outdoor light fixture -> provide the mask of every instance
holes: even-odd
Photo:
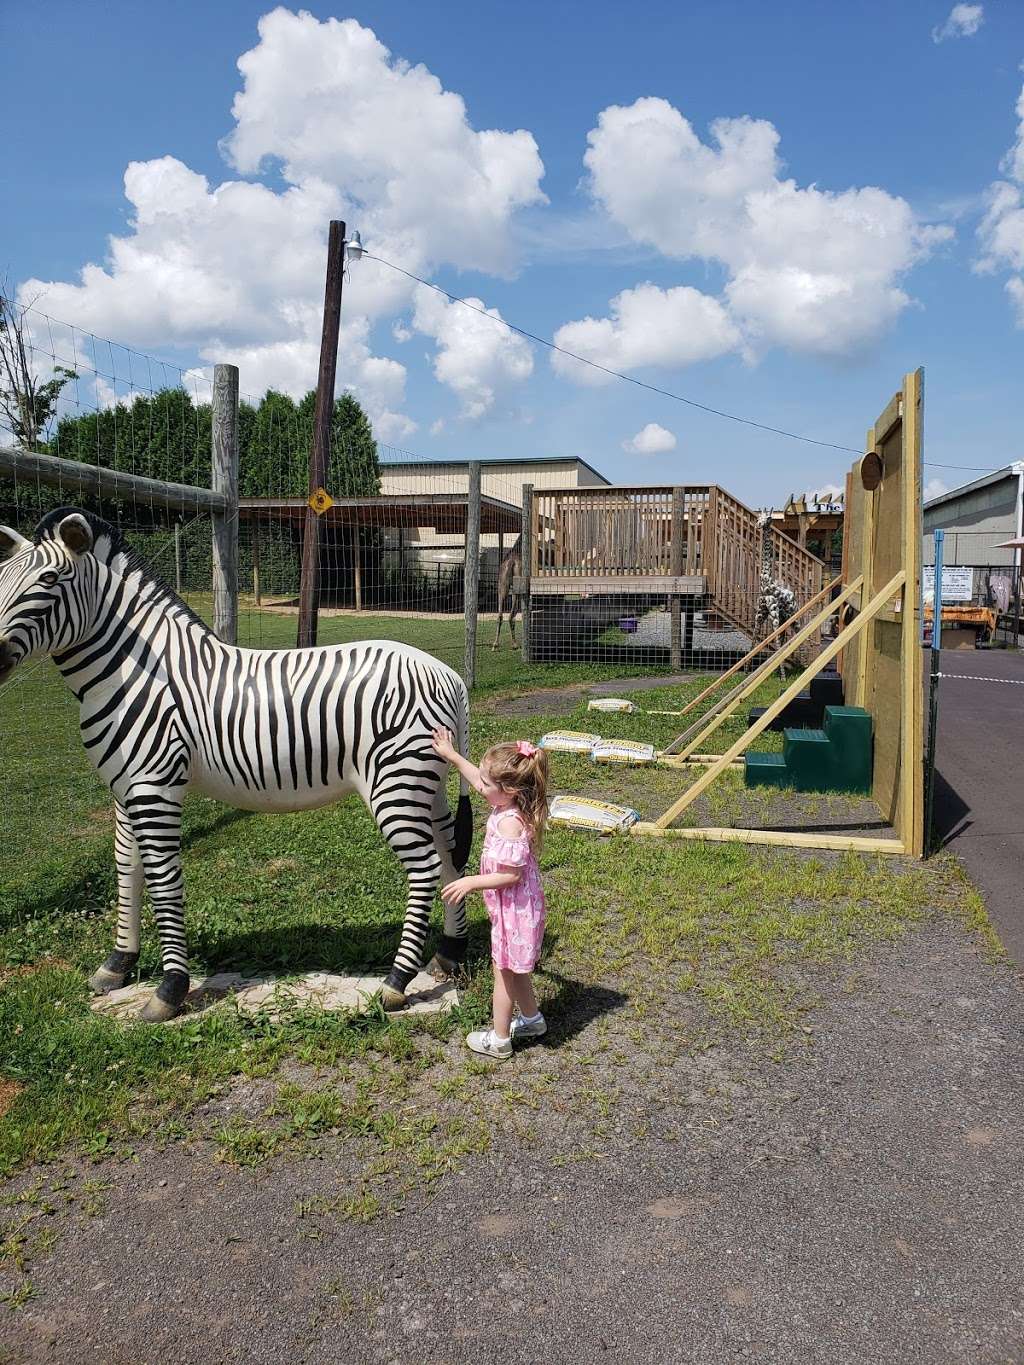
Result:
[[[365,249],[361,241],[361,237],[359,231],[355,231],[351,239],[347,239],[344,244],[345,250],[346,260],[350,262],[359,261],[365,253]]]

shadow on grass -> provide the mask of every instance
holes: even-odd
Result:
[[[381,922],[328,925],[309,923],[256,929],[230,937],[218,937],[215,943],[207,946],[197,939],[195,946],[196,955],[210,971],[238,971],[245,975],[276,974],[300,974],[313,971],[358,975],[382,975],[389,971],[400,942],[402,919]],[[486,957],[489,940],[487,925],[471,926],[469,940],[469,960],[471,965]],[[437,934],[428,936],[424,965],[433,953]]]
[[[629,996],[621,990],[599,984],[580,982],[547,968],[542,968],[543,976],[557,984],[557,994],[545,1006],[550,1026],[545,1042],[556,1045],[567,1042],[586,1028],[595,1019],[623,1008],[629,1001]]]
[[[116,877],[113,852],[113,831],[108,836],[69,860],[67,847],[54,850],[54,862],[44,862],[10,905],[0,909],[0,930],[31,918],[45,919],[54,914],[84,912],[105,913],[114,890]],[[225,806],[212,820],[203,820],[187,829],[182,840],[182,854],[201,847],[205,841],[252,813]]]

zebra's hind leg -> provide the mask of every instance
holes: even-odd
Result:
[[[407,798],[400,805],[391,800],[374,802],[371,808],[383,835],[405,870],[408,882],[407,902],[400,943],[391,969],[382,986],[381,997],[385,1009],[391,1011],[402,1009],[406,1003],[405,989],[421,967],[434,896],[441,874],[441,859],[436,846],[430,805],[418,798],[414,801]]]
[[[464,796],[460,800],[458,817],[453,817],[443,787],[434,808],[434,822],[435,842],[441,862],[440,885],[445,886],[463,874],[463,868],[455,865],[456,849],[464,861],[463,846],[467,847],[472,837],[472,818],[468,798]],[[439,980],[451,979],[461,972],[466,962],[468,945],[468,930],[464,899],[450,905],[445,904],[443,933],[434,955],[425,970]],[[468,819],[469,830],[461,828]]]
[[[146,1022],[163,1022],[176,1016],[180,1011],[190,987],[190,981],[184,925],[184,886],[181,863],[181,811],[182,793],[178,788],[154,787],[133,788],[124,804],[136,840],[157,925],[161,945],[163,978],[139,1016]]]
[[[144,881],[144,872],[138,848],[127,813],[122,805],[115,801],[115,835],[114,846],[118,885],[118,916],[115,948],[89,979],[89,985],[94,994],[106,994],[125,985],[138,962],[140,947],[140,918]]]

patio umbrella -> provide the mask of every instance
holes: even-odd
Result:
[[[1007,548],[1024,549],[1024,535],[1001,543],[992,548]]]

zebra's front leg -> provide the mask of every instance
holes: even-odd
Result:
[[[161,982],[139,1016],[146,1022],[163,1022],[176,1016],[180,1011],[190,986],[184,922],[184,886],[181,861],[181,812],[182,792],[178,789],[134,787],[124,804],[137,844],[157,925],[161,948],[163,973]]]
[[[118,915],[115,948],[89,979],[89,985],[94,994],[106,994],[125,985],[138,961],[140,950],[140,919],[144,880],[144,872],[138,848],[128,815],[123,806],[115,800],[115,832],[114,847],[118,886]]]

